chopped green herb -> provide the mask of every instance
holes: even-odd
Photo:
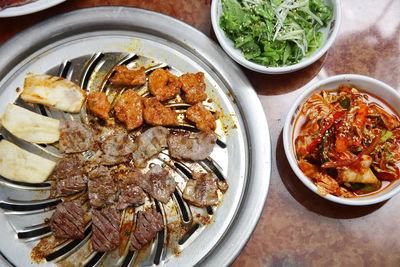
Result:
[[[368,192],[377,190],[380,187],[381,183],[379,180],[378,182],[374,184],[356,183],[350,183],[352,189],[355,190],[362,190],[364,192]]]
[[[321,163],[323,163],[330,160],[328,158],[326,154],[327,153],[324,153],[327,140],[331,132],[331,130],[329,129],[324,133],[323,137],[322,142],[321,141],[319,152],[321,156]]]
[[[162,163],[161,165],[163,169],[164,168],[167,166],[166,163]]]
[[[226,36],[234,42],[235,47],[240,49],[243,53],[246,59],[268,66],[276,66],[291,65],[299,62],[302,58],[311,54],[321,45],[323,38],[320,28],[328,25],[332,17],[332,9],[321,0],[221,0],[223,11],[219,23]]]
[[[375,184],[367,184],[363,187],[363,191],[367,192],[368,191],[375,191],[378,187],[379,189],[379,185]]]
[[[384,125],[384,123],[380,115],[378,119],[377,125]]]
[[[350,183],[353,190],[358,190],[362,189],[365,185],[364,183]]]
[[[392,162],[395,161],[395,160],[392,153],[388,152],[385,152],[385,157],[388,162]]]
[[[348,98],[344,98],[346,99],[343,99],[340,103],[341,106],[345,109],[349,109],[350,105],[350,99]]]
[[[393,133],[392,132],[388,130],[384,130],[382,133],[380,140],[381,143],[384,143],[385,142],[392,137]]]

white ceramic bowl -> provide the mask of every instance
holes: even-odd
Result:
[[[320,81],[306,87],[305,91],[300,95],[292,106],[287,116],[284,127],[283,136],[284,149],[288,160],[291,167],[300,180],[310,189],[318,195],[317,188],[309,178],[305,176],[298,166],[294,152],[294,140],[292,140],[294,124],[297,117],[303,105],[309,97],[323,89],[331,90],[336,88],[342,84],[349,84],[353,85],[357,88],[369,92],[383,100],[393,108],[398,114],[400,111],[400,93],[388,85],[382,82],[372,78],[360,75],[348,74],[344,74],[331,77]],[[384,201],[392,197],[400,191],[400,180],[398,180],[377,194],[369,196],[356,198],[342,198],[329,194],[322,197],[328,200],[342,204],[356,206],[373,204]]]
[[[333,8],[333,16],[330,24],[325,28],[321,29],[324,38],[320,47],[312,54],[308,57],[303,58],[299,63],[280,67],[270,67],[255,63],[247,60],[239,49],[235,48],[233,41],[226,37],[224,32],[219,25],[219,21],[222,11],[221,0],[213,0],[211,7],[211,16],[213,29],[220,44],[227,54],[239,64],[251,70],[262,73],[271,74],[280,74],[293,72],[309,66],[320,58],[332,45],[338,33],[341,20],[341,9],[340,0],[325,0],[326,3]]]

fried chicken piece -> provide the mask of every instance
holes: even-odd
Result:
[[[177,117],[177,113],[176,113],[169,108],[164,106],[154,97],[150,98],[145,98],[144,101],[144,106],[145,106],[143,114],[144,118],[145,121],[149,124],[157,126],[157,125],[162,126],[176,126],[178,123]]]
[[[216,125],[215,118],[210,111],[205,108],[203,104],[199,103],[198,103],[186,110],[186,115],[188,119],[189,120],[195,123],[197,128],[204,131],[208,132],[212,132],[216,129]]]
[[[182,86],[182,90],[183,92],[182,97],[185,102],[191,104],[195,104],[199,102],[201,102],[207,99],[207,96],[205,92],[206,85],[204,81],[204,74],[203,72],[199,72],[195,74],[193,73],[186,73],[179,77],[180,82],[181,80]]]
[[[111,109],[111,105],[108,101],[106,94],[104,92],[94,91],[88,95],[87,100],[88,107],[93,113],[99,117],[104,120],[108,120],[109,118],[109,113]]]
[[[145,68],[143,67],[137,70],[132,70],[128,69],[126,65],[119,65],[121,66],[116,66],[114,69],[116,72],[113,77],[109,79],[112,83],[116,85],[135,86],[143,85],[146,83],[146,79]]]
[[[149,91],[160,101],[164,101],[172,98],[176,95],[180,93],[180,89],[182,84],[178,77],[170,73],[169,70],[155,69],[149,76]]]
[[[117,117],[120,121],[125,123],[127,130],[132,130],[142,125],[143,121],[143,100],[141,96],[140,96],[131,89],[128,89],[121,95],[114,107],[115,113]]]

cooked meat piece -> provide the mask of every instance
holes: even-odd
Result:
[[[87,184],[86,180],[82,177],[76,176],[75,177],[71,177],[67,179],[57,181],[56,192],[57,192],[57,196],[66,196],[80,192],[86,189],[87,185]]]
[[[138,186],[138,181],[142,179],[142,172],[135,170],[131,171],[133,172],[128,172],[119,183],[120,191],[117,208],[120,209],[124,209],[130,206],[139,206],[144,204],[146,195],[145,194],[141,187]]]
[[[229,188],[229,186],[226,180],[224,180],[218,179],[217,181],[217,185],[219,189],[222,193],[225,193]]]
[[[84,213],[81,207],[79,199],[78,200],[70,201],[61,203],[57,205],[56,210],[50,219],[50,226],[54,236],[60,238],[68,238],[75,239],[84,237]]]
[[[87,105],[89,110],[99,117],[104,120],[108,120],[109,118],[109,113],[111,110],[111,105],[108,101],[107,96],[104,92],[94,91],[87,96]]]
[[[135,147],[134,151],[132,155],[134,162],[135,167],[146,167],[146,160],[157,154],[167,147],[167,137],[169,130],[161,126],[157,126],[149,129],[140,135],[135,141]]]
[[[126,65],[121,65],[114,68],[116,72],[113,77],[109,79],[112,83],[117,85],[134,86],[142,85],[146,83],[146,79],[145,68],[143,67],[137,70],[132,70],[128,69]]]
[[[74,153],[81,152],[93,149],[94,143],[94,138],[92,130],[86,125],[76,121],[68,120],[60,120],[60,131],[59,148],[60,152],[65,153]]]
[[[168,143],[169,153],[171,157],[178,159],[198,160],[202,160],[209,156],[213,150],[217,139],[215,134],[204,132],[203,131],[198,133],[174,134],[168,134]]]
[[[115,249],[119,246],[119,242],[120,222],[121,216],[119,211],[113,208],[106,208],[108,209],[97,210],[93,210],[92,215],[92,246],[94,251],[110,251]]]
[[[126,162],[127,162],[131,159],[127,156],[116,156],[104,154],[101,157],[101,162],[103,165],[107,165],[107,166],[120,164]]]
[[[154,209],[151,210],[141,211],[138,212],[135,229],[134,233],[131,240],[130,250],[139,250],[143,246],[148,243],[154,238],[158,231],[160,231],[164,228],[162,216],[159,212]]]
[[[120,121],[125,123],[127,130],[132,130],[142,125],[143,123],[143,100],[141,96],[140,96],[131,89],[128,89],[121,95],[114,107],[115,113],[117,117]]]
[[[170,174],[168,170],[164,168],[157,164],[154,164],[150,169],[139,182],[140,187],[141,187],[153,197],[158,200],[166,204],[169,200],[171,195],[174,191],[177,184],[174,179]]]
[[[133,251],[139,250],[142,246],[136,238],[135,235],[132,235],[130,246],[130,250]]]
[[[145,108],[143,113],[144,119],[147,123],[151,125],[174,126],[178,125],[177,114],[177,113],[161,104],[156,98],[152,97],[153,98],[145,98],[144,101]]]
[[[11,7],[23,5],[28,3],[36,1],[37,0],[0,0],[0,10],[7,8],[7,7]]]
[[[142,214],[148,223],[146,226],[146,227],[148,230],[152,230],[156,232],[161,231],[163,228],[164,230],[163,218],[160,212],[159,213],[156,209],[153,209],[142,212]],[[143,222],[143,226],[144,225],[147,223],[145,221],[141,221]]]
[[[57,180],[62,180],[67,179],[71,177],[78,176],[83,176],[83,169],[82,171],[83,161],[76,155],[66,155],[59,161],[53,171],[52,176]]]
[[[117,130],[114,134],[105,139],[104,143],[102,145],[102,149],[105,154],[114,155],[114,156],[125,155],[131,154],[134,148],[134,144],[133,142],[126,132],[118,131]]]
[[[183,198],[187,200],[190,203],[196,206],[201,207],[209,206],[218,204],[218,197],[217,190],[218,188],[216,183],[212,177],[211,173],[202,173],[197,175],[197,179],[189,179],[184,190],[183,194]]]
[[[149,90],[151,94],[155,96],[157,100],[162,101],[173,98],[176,95],[180,93],[180,89],[182,85],[178,77],[170,73],[169,70],[155,69],[149,76]]]
[[[52,176],[56,179],[57,183],[56,189],[57,193],[57,196],[66,196],[82,191],[86,188],[87,184],[83,172],[83,161],[76,156],[64,156],[58,163],[53,171]]]
[[[114,204],[117,198],[117,186],[112,177],[111,176],[109,169],[101,165],[99,167],[89,172],[88,190],[90,203],[92,207],[96,208],[103,207],[106,205]]]
[[[24,89],[20,96],[20,98],[26,102],[40,104],[71,113],[79,113],[86,97],[86,91],[71,81],[62,77],[55,76],[44,74],[36,74],[34,75],[28,75],[24,81]]]
[[[42,157],[36,154],[29,152],[15,144],[3,138],[0,142],[0,176],[14,181],[30,183],[41,183],[45,181],[51,174],[56,165],[56,162]]]
[[[195,74],[193,73],[188,73],[184,74],[181,76],[179,78],[182,83],[182,97],[185,102],[191,104],[195,104],[199,102],[201,102],[207,99],[207,95],[205,92],[206,85],[204,81],[204,74],[203,72],[199,72]]]
[[[216,126],[215,118],[210,111],[205,108],[201,103],[198,103],[193,106],[187,109],[186,113],[187,119],[195,123],[197,128],[201,130],[209,132],[213,132],[215,130]]]
[[[129,154],[133,153],[134,147],[133,142],[125,131],[120,131],[116,130],[113,135],[110,135],[102,142],[101,147],[104,153],[101,158],[101,160],[104,165],[111,165],[118,164],[124,162],[129,161]]]

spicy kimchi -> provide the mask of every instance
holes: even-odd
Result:
[[[300,115],[303,119],[298,118],[296,124],[301,124],[295,141],[296,157],[300,168],[304,174],[314,182],[320,195],[330,194],[346,198],[350,198],[374,193],[384,188],[400,177],[398,165],[400,160],[399,144],[400,140],[400,119],[390,107],[374,96],[350,86],[341,86],[333,91],[324,90],[311,96],[303,106]]]

